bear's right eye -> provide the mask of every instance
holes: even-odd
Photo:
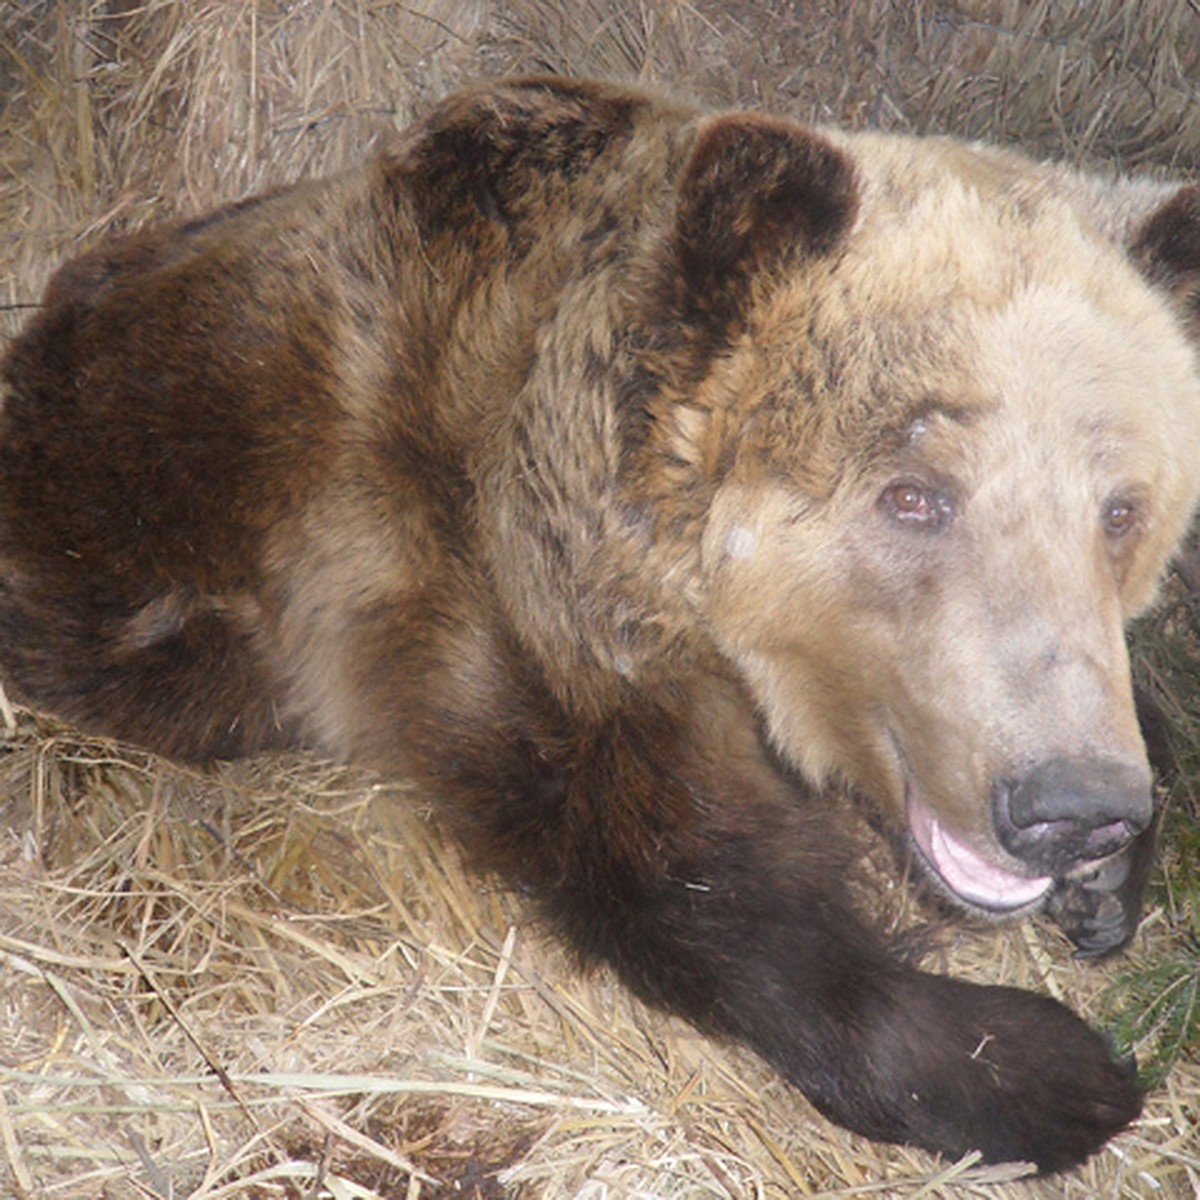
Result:
[[[939,529],[948,525],[953,515],[953,507],[948,496],[917,481],[905,479],[893,482],[884,489],[879,502],[880,506],[887,515],[900,523],[914,525],[930,529]]]

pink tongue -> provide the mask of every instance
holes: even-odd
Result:
[[[1025,906],[1041,898],[1053,883],[1050,877],[1030,878],[1007,871],[989,862],[944,827],[925,804],[916,797],[910,795],[908,808],[910,825],[916,842],[930,863],[954,892],[970,903],[990,909],[1007,909]]]

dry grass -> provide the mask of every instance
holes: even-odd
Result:
[[[1051,1183],[995,1181],[999,1173],[867,1143],[827,1124],[751,1055],[711,1045],[680,1024],[643,1010],[603,976],[580,981],[507,893],[463,871],[417,795],[308,760],[276,760],[197,775],[0,707],[0,1164],[0,1191],[24,1197],[312,1196],[761,1197],[809,1196],[1178,1197],[1200,1195],[1200,1070],[1193,1056],[1174,1065],[1139,1126],[1078,1173]],[[997,0],[825,3],[418,0],[114,0],[8,1],[0,19],[0,334],[15,331],[56,260],[100,234],[354,160],[380,134],[459,81],[513,70],[550,69],[668,82],[716,103],[762,102],[808,119],[987,135],[1084,162],[1195,171],[1200,143],[1195,90],[1200,20],[1188,0],[1144,4]],[[1046,988],[1098,1021],[1115,1016],[1109,988],[1121,971],[1194,951],[1195,871],[1179,863],[1123,965],[1082,967],[1051,927],[942,933],[929,963],[973,978]],[[918,919],[909,888],[883,887],[877,903],[900,926]]]

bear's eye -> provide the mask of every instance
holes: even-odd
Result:
[[[893,519],[901,523],[915,525],[930,529],[938,529],[948,524],[953,514],[951,502],[945,494],[912,480],[898,480],[888,485],[881,495],[879,503],[884,512]]]
[[[1123,497],[1113,497],[1104,505],[1103,520],[1105,531],[1110,537],[1117,538],[1127,534],[1137,523],[1137,508],[1131,500]]]

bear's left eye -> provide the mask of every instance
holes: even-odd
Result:
[[[1103,522],[1106,534],[1113,538],[1118,538],[1128,533],[1137,523],[1137,508],[1133,501],[1125,497],[1113,497],[1104,505]]]

